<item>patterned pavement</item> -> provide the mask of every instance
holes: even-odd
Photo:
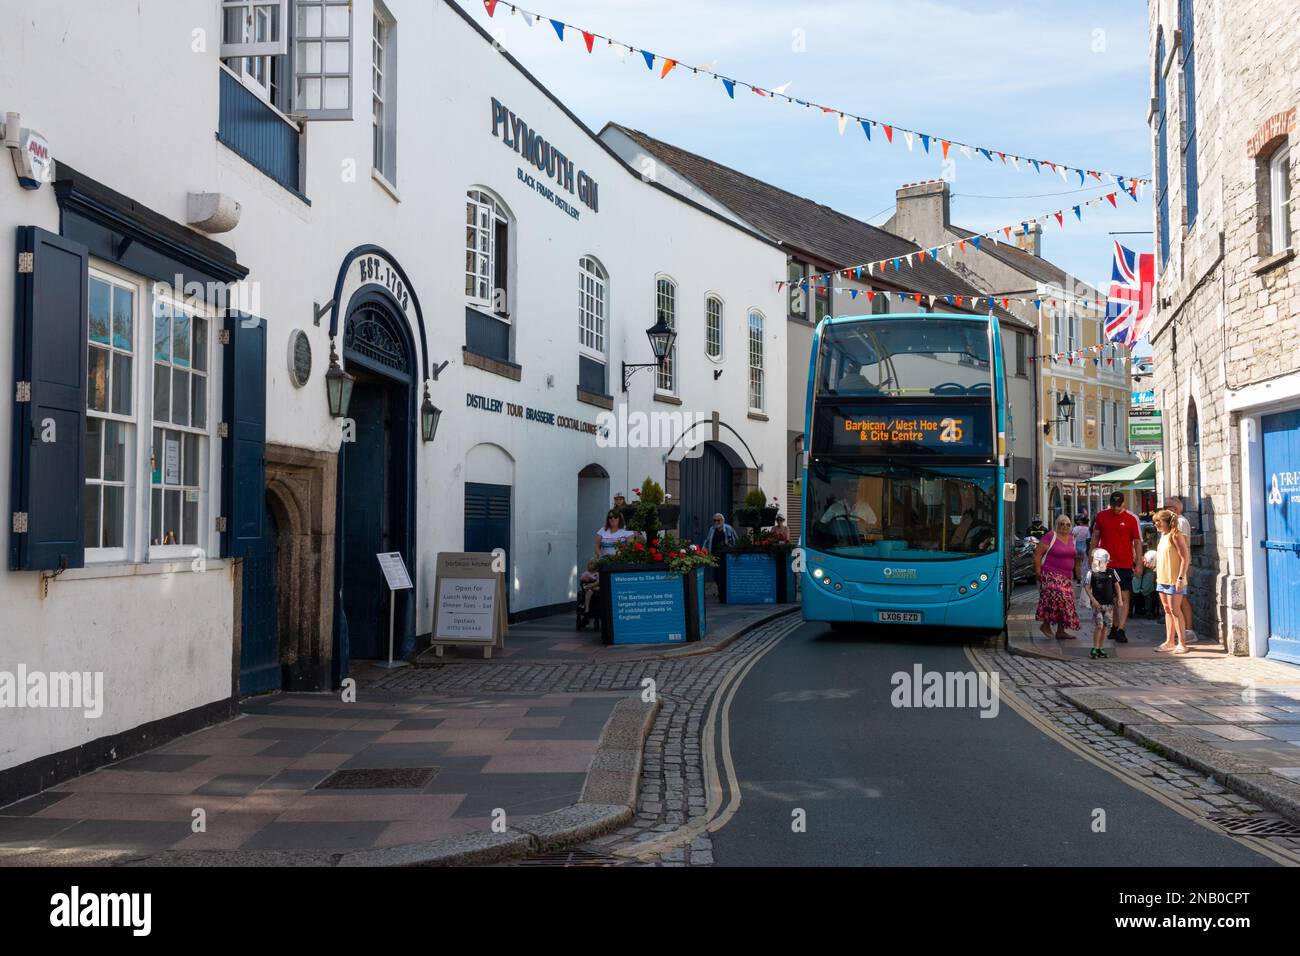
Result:
[[[577,801],[604,724],[621,693],[448,695],[361,689],[356,703],[345,704],[332,695],[287,694],[245,701],[240,718],[181,738],[166,746],[72,780],[0,810],[0,863],[117,862],[169,850],[298,851],[336,852],[430,840],[489,828],[498,809],[510,820],[563,808]],[[370,771],[342,787],[321,786],[337,771]],[[205,832],[194,832],[197,810],[203,811]]]

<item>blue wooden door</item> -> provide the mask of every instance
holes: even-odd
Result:
[[[278,540],[272,511],[266,510],[265,534],[245,551],[243,570],[240,684],[240,696],[246,696],[280,689],[282,682],[278,635]]]
[[[345,445],[343,465],[346,501],[343,534],[342,600],[347,629],[349,656],[354,659],[376,659],[388,657],[389,592],[376,555],[400,549],[393,537],[391,434],[389,418],[390,398],[388,386],[359,380],[354,387],[349,413],[355,424],[355,440]],[[400,631],[393,640],[401,640]]]
[[[680,467],[680,482],[682,505],[679,528],[683,538],[692,543],[700,544],[715,512],[723,514],[727,523],[732,524],[732,469],[720,452],[710,444],[704,444],[701,456],[684,458]]]
[[[1300,586],[1295,582],[1300,581],[1300,409],[1262,417],[1263,449],[1263,477],[1265,485],[1265,537],[1262,543],[1266,556],[1268,592],[1267,657],[1300,664]]]
[[[465,482],[464,548],[466,552],[490,552],[498,548],[504,549],[506,556],[505,581],[510,581],[511,487],[507,485]]]

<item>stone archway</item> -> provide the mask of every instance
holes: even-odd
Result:
[[[303,691],[329,690],[331,682],[336,476],[336,457],[331,454],[267,443],[265,464],[267,505],[278,527],[278,631],[284,690]]]

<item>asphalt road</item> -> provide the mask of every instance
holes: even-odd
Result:
[[[1081,757],[1003,705],[994,718],[980,718],[978,709],[893,707],[891,675],[920,663],[925,671],[972,671],[960,642],[935,643],[905,630],[872,637],[835,634],[821,625],[804,624],[771,650],[744,678],[729,713],[730,747],[743,798],[738,811],[714,836],[714,859],[718,865],[1241,866],[1273,865],[1266,857],[1185,817]],[[1105,833],[1093,832],[1094,810],[1105,811]],[[796,808],[806,813],[806,832],[793,832]]]

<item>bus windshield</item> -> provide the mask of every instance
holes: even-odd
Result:
[[[857,463],[844,461],[816,461],[809,463],[806,511],[807,543],[815,550],[842,557],[914,560],[936,560],[960,558],[995,552],[998,544],[997,524],[996,471],[988,466],[952,467],[891,464],[883,461]]]
[[[828,325],[821,334],[817,395],[821,397],[951,397],[974,396],[993,397],[988,326],[979,322],[925,316],[895,319],[881,319]]]

